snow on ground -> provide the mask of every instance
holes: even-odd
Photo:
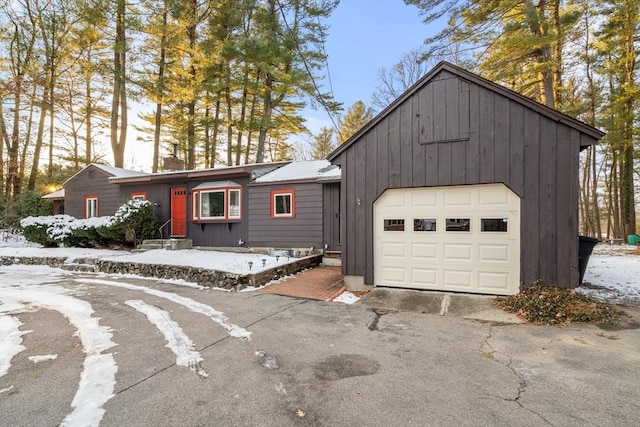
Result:
[[[82,257],[90,257],[116,261],[193,266],[240,274],[256,273],[295,260],[287,257],[272,257],[264,254],[244,253],[232,253],[197,249],[181,250],[157,250],[135,253],[125,251],[75,248],[43,248],[36,244],[28,242],[21,236],[0,230],[0,256],[33,257],[67,257],[69,262]],[[640,303],[640,254],[634,246],[601,244],[596,245],[590,258],[583,283],[576,291],[600,300],[618,303],[625,302]],[[343,293],[336,301],[351,303],[358,298],[349,293]],[[177,284],[192,285],[183,281],[173,281]]]
[[[640,304],[640,252],[637,247],[626,245],[619,245],[597,244],[590,257],[582,284],[576,291],[580,293],[601,301],[616,303],[623,303]]]

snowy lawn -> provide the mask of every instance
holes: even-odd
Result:
[[[90,257],[116,261],[190,266],[240,274],[257,273],[293,261],[294,258],[281,257],[277,258],[262,254],[236,253],[191,249],[187,250],[153,250],[139,253],[111,250],[72,248],[43,248],[36,244],[28,242],[21,236],[1,231],[0,236],[0,256],[35,257],[67,257],[70,263],[76,258]],[[583,285],[577,288],[578,292],[606,302],[640,304],[640,251],[635,247],[627,245],[618,245],[598,244],[591,255],[584,278]],[[336,301],[351,303],[357,301],[358,297],[345,291]]]
[[[640,252],[637,247],[626,245],[619,245],[597,244],[589,260],[582,285],[576,290],[580,293],[601,301],[615,303],[621,303],[640,304]]]

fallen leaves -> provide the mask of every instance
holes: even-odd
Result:
[[[598,336],[612,340],[618,340],[620,339],[619,335],[606,335],[603,333],[598,333],[597,336]]]
[[[306,413],[303,410],[299,409],[296,411],[296,415],[301,418],[305,417]]]

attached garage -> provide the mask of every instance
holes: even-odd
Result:
[[[374,271],[378,273],[374,278],[374,285],[382,286],[494,294],[513,294],[519,290],[520,244],[520,198],[503,184],[397,189],[387,189],[374,204]]]
[[[342,267],[346,286],[353,290],[381,286],[490,294],[513,294],[539,280],[551,285],[574,287],[578,285],[578,232],[579,154],[582,149],[597,143],[604,134],[595,128],[449,63],[442,62],[333,152],[328,159],[342,170],[340,199],[342,248]]]

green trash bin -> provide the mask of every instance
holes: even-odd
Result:
[[[636,234],[630,234],[627,239],[628,245],[637,246],[638,246],[638,244],[639,236]]]

